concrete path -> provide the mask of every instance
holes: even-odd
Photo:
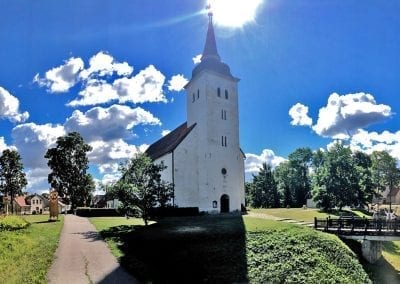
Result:
[[[48,282],[60,284],[65,283],[71,284],[104,283],[138,283],[135,279],[126,272],[119,264],[111,252],[94,227],[87,218],[70,215],[66,215],[64,221],[64,226],[61,233],[59,244],[55,254],[55,259],[47,275]]]

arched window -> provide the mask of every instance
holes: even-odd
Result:
[[[219,87],[217,90],[217,96],[220,97],[221,97],[221,90]]]
[[[193,92],[192,101],[193,103],[195,100],[195,94]]]
[[[228,90],[225,90],[225,99],[228,99]]]

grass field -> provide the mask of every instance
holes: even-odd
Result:
[[[321,211],[317,209],[313,209],[307,208],[308,209],[298,208],[270,208],[266,209],[250,209],[250,213],[251,212],[270,215],[281,218],[286,218],[301,221],[312,222],[314,221],[314,217],[321,218],[325,218],[329,216],[331,216],[330,215]]]
[[[169,218],[145,227],[133,219],[111,218],[91,218],[92,223],[100,230],[107,243],[112,243],[122,265],[142,282],[165,283],[186,282],[190,283],[197,282],[225,283],[240,282],[263,283],[268,282],[319,283],[324,280],[333,283],[369,283],[368,278],[354,254],[335,236],[328,235],[306,228],[275,221],[244,216],[211,216],[176,218]]]
[[[46,283],[46,273],[52,262],[54,253],[56,249],[63,222],[62,216],[59,222],[47,222],[49,215],[31,215],[23,217],[32,224],[28,228],[15,231],[4,231],[0,232],[0,283]]]

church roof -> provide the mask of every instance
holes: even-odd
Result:
[[[150,158],[154,160],[168,153],[173,151],[184,139],[191,131],[197,124],[194,124],[187,128],[187,121],[174,130],[151,145],[150,145],[146,151],[146,153]]]

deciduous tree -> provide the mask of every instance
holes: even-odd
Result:
[[[71,202],[71,208],[74,209],[79,206],[89,206],[91,193],[94,190],[95,186],[93,179],[89,173],[87,173],[89,161],[87,157],[87,153],[92,150],[91,146],[85,143],[80,134],[75,131],[64,136],[58,137],[56,143],[56,147],[50,149],[46,152],[45,157],[52,172],[48,176],[48,181],[54,189],[56,189],[60,197],[63,197],[67,199]]]
[[[10,196],[11,200],[11,212],[14,213],[14,209],[13,202],[15,196],[22,193],[22,189],[26,187],[27,183],[26,175],[23,171],[23,165],[21,161],[21,158],[18,152],[14,150],[7,149],[2,152],[2,154],[0,157],[0,191],[4,194]]]
[[[154,164],[146,154],[140,153],[120,166],[119,170],[121,174],[121,178],[115,183],[107,187],[107,194],[116,197],[122,204],[123,209],[128,211],[143,219],[146,225],[150,219],[150,213],[151,209],[157,206],[164,207],[168,205],[173,196],[173,184],[161,180],[161,171],[167,167],[160,164]]]

